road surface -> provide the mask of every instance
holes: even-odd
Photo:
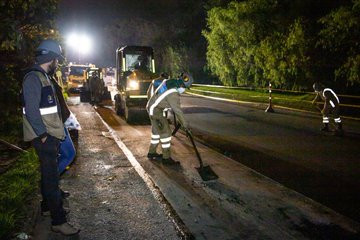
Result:
[[[121,118],[116,116],[111,106],[104,106],[95,108],[109,127],[109,131],[129,160],[141,175],[145,172],[174,210],[174,213],[181,221],[195,239],[324,239],[357,239],[359,230],[359,224],[308,198],[283,186],[212,149],[198,142],[198,147],[205,164],[210,166],[219,176],[219,180],[204,182],[194,168],[199,166],[193,149],[187,137],[179,132],[172,140],[172,155],[174,159],[180,161],[181,166],[175,167],[164,165],[156,161],[149,161],[146,157],[150,139],[150,126],[146,124],[128,124]]]
[[[275,109],[276,113],[265,113],[263,108],[257,108],[251,105],[238,104],[213,100],[201,97],[187,95],[182,98],[182,106],[192,129],[203,142],[214,147],[232,158],[288,187],[297,191],[341,213],[359,221],[360,217],[360,197],[358,193],[360,186],[360,150],[359,146],[360,134],[360,122],[343,119],[344,127],[346,132],[344,137],[329,136],[319,133],[322,118],[314,114],[299,113]]]

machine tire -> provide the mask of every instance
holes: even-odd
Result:
[[[133,110],[132,112],[132,109],[125,105],[124,114],[125,119],[127,123],[131,123],[135,120],[134,119],[135,114]]]
[[[90,92],[88,91],[83,90],[81,91],[80,92],[80,102],[90,102]]]
[[[124,115],[124,109],[121,108],[121,98],[119,94],[117,94],[117,96],[116,94],[114,98],[115,104],[115,111],[117,115],[122,116]]]
[[[111,95],[110,91],[108,91],[107,87],[104,87],[103,101],[104,100],[111,100]]]

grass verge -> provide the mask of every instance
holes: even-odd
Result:
[[[29,202],[35,195],[37,191],[40,174],[38,170],[39,166],[39,162],[35,150],[31,148],[28,152],[20,155],[18,160],[15,163],[13,167],[0,176],[0,239],[7,239],[17,228],[18,224],[24,220]]]

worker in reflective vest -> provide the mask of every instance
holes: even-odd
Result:
[[[321,112],[323,116],[323,126],[320,131],[330,131],[329,126],[329,115],[332,114],[335,122],[337,125],[337,131],[342,132],[342,122],[339,113],[339,99],[338,97],[333,90],[329,88],[325,88],[322,84],[318,83],[314,83],[313,86],[315,93],[316,91],[316,96],[314,100],[313,99],[313,104],[317,104],[315,103],[320,100],[324,101],[324,106]]]
[[[60,141],[65,138],[64,124],[63,123],[60,102],[56,93],[56,89],[51,79],[58,65],[58,62],[64,59],[60,45],[56,41],[50,40],[43,40],[36,50],[36,63],[27,73],[24,78],[22,91],[23,109],[23,122],[24,140],[32,142],[40,161],[41,181],[41,192],[43,200],[41,206],[42,212],[50,212],[52,223],[51,229],[64,235],[72,235],[76,234],[80,231],[67,223],[66,213],[63,207],[62,195],[59,186],[59,176],[57,160],[59,151]]]
[[[172,164],[176,163],[171,157],[171,132],[169,124],[166,117],[166,111],[171,108],[173,112],[183,128],[188,129],[188,125],[180,106],[180,94],[184,93],[186,88],[190,87],[192,83],[192,77],[188,74],[182,74],[178,79],[164,79],[161,83],[154,91],[146,106],[151,122],[152,128],[150,148],[147,155],[149,159],[154,159],[162,157],[162,162],[166,164]],[[161,143],[162,155],[155,152],[159,143]]]

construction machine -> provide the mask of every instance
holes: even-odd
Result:
[[[128,123],[136,119],[136,115],[140,114],[147,109],[145,109],[147,101],[147,90],[152,80],[158,76],[155,73],[155,64],[153,50],[151,47],[143,46],[125,46],[117,49],[116,54],[116,75],[117,93],[114,98],[115,102],[115,110],[118,115],[123,115]]]
[[[67,81],[67,88],[70,93],[78,93],[80,92],[80,88],[82,88],[84,83],[86,79],[86,70],[91,66],[87,65],[82,65],[74,64],[70,64],[69,67],[69,73]]]
[[[104,100],[111,99],[110,94],[110,93],[105,85],[103,77],[103,72],[102,68],[98,68],[92,67],[91,68],[87,68],[85,72],[85,80],[80,90],[80,101],[83,102],[89,102],[93,104],[97,104],[102,102]]]

